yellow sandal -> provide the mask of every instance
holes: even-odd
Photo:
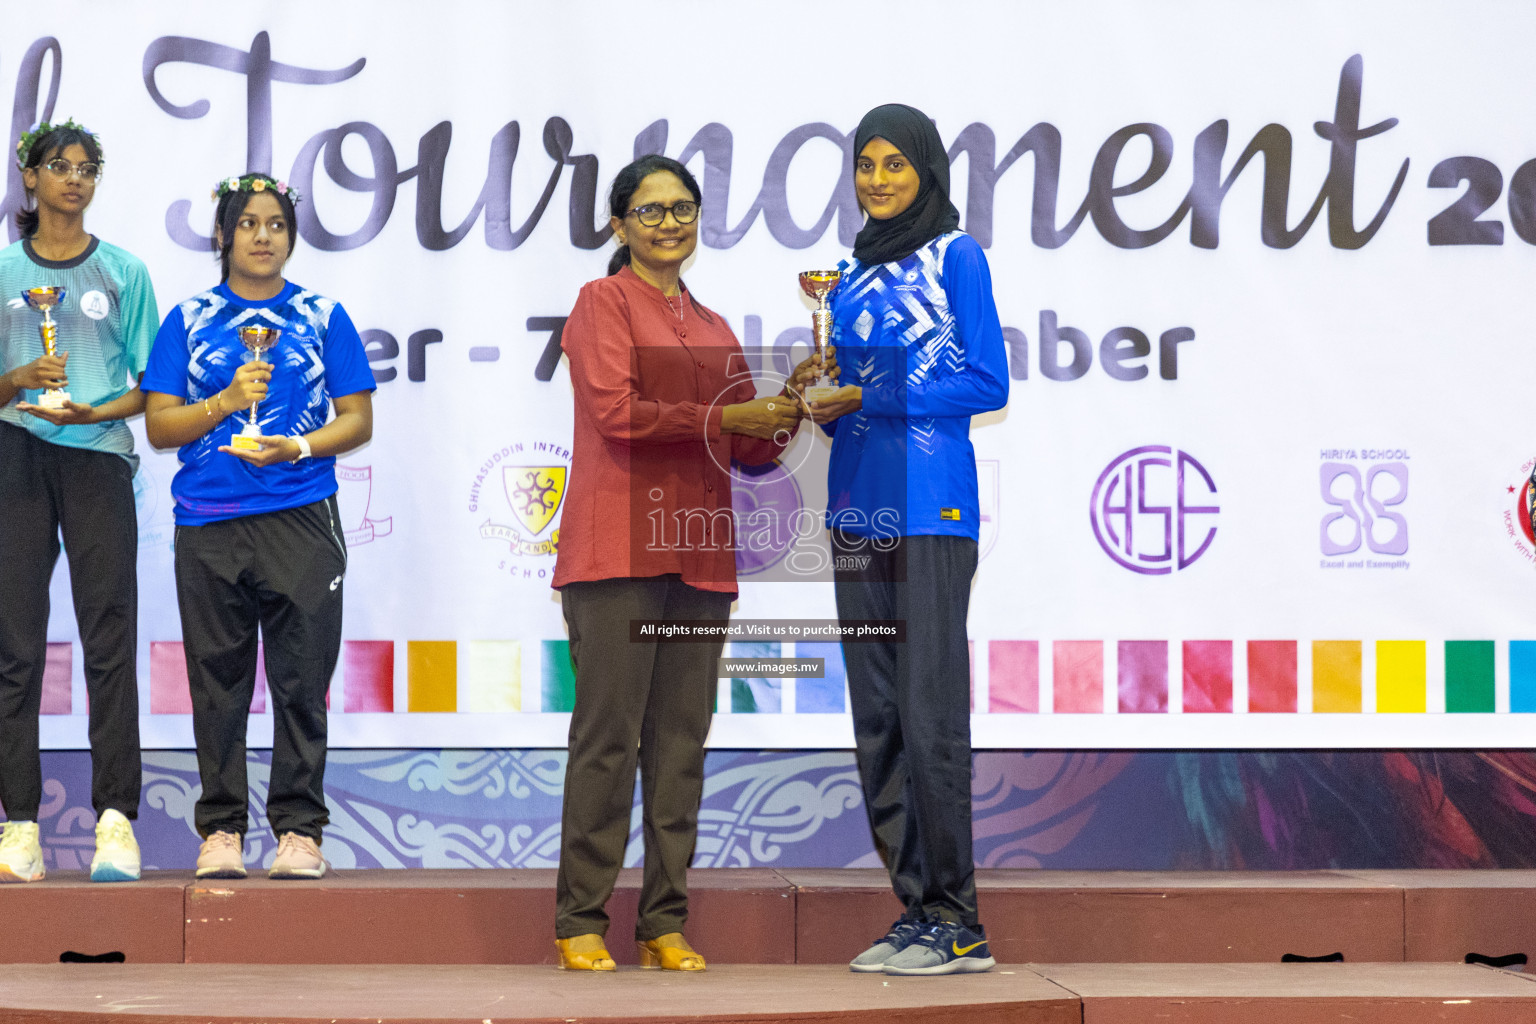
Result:
[[[565,970],[598,971],[615,971],[616,965],[605,946],[604,936],[594,933],[589,933],[565,939],[556,939],[556,944],[559,954],[559,968]]]
[[[681,932],[666,933],[651,940],[637,942],[641,968],[691,972],[706,970],[705,958],[693,950]]]

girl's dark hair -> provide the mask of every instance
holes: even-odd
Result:
[[[615,178],[610,191],[609,202],[611,216],[622,220],[628,212],[632,196],[646,177],[660,171],[669,172],[678,178],[689,191],[697,203],[703,202],[701,190],[695,178],[683,164],[671,158],[658,154],[651,154],[639,158],[622,169]],[[628,244],[619,246],[609,261],[608,274],[613,275],[632,261]]]
[[[72,145],[79,144],[85,149],[87,162],[94,162],[100,165],[102,161],[101,148],[95,137],[88,132],[75,128],[61,126],[48,132],[36,140],[29,151],[24,168],[37,169]],[[16,223],[22,237],[31,238],[37,233],[39,216],[34,203],[32,207],[19,209],[16,214]],[[32,193],[28,190],[29,199]]]
[[[237,226],[250,200],[258,194],[268,194],[277,200],[287,224],[288,250],[284,260],[291,256],[298,239],[298,229],[295,209],[292,198],[273,187],[269,187],[260,193],[244,189],[229,191],[219,198],[215,216],[216,233],[212,241],[213,248],[218,253],[221,265],[221,284],[229,278],[231,253]]]

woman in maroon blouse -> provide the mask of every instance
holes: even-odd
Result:
[[[604,278],[585,284],[562,333],[575,399],[573,455],[554,581],[561,594],[576,679],[562,820],[556,931],[562,969],[614,970],[605,942],[606,908],[627,844],[636,761],[641,770],[645,861],[636,932],[641,966],[696,971],[706,965],[681,934],[687,917],[686,870],[693,856],[703,777],[703,745],[711,723],[721,642],[662,643],[630,637],[634,621],[726,620],[736,591],[730,464],[764,464],[782,453],[800,420],[800,400],[786,391],[760,399],[732,329],[684,288],[680,269],[695,249],[701,192],[692,174],[679,162],[652,154],[621,170],[610,193],[611,226],[620,245]],[[796,370],[794,382],[816,374],[809,360]]]

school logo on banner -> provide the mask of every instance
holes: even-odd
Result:
[[[1163,575],[1187,568],[1207,552],[1217,533],[1217,488],[1209,472],[1190,454],[1167,446],[1155,445],[1133,448],[1116,457],[1101,473],[1093,489],[1089,514],[1094,535],[1103,551],[1118,564],[1134,572],[1147,575]]]
[[[536,537],[548,527],[562,503],[566,485],[567,467],[555,465],[541,466],[503,466],[503,483],[506,496],[514,514],[527,533]]]
[[[1403,509],[1409,494],[1409,452],[1405,449],[1326,449],[1321,452],[1319,483],[1322,501],[1329,507],[1320,520],[1319,539],[1322,569],[1409,569],[1409,524]]]
[[[499,567],[524,577],[548,578],[559,543],[558,515],[566,492],[571,454],[567,445],[548,441],[529,441],[506,445],[481,463],[470,491],[469,512],[486,516],[479,524],[480,538],[506,545],[511,558],[502,560]]]
[[[337,463],[334,468],[338,484],[337,500],[342,519],[343,535],[349,548],[389,535],[392,531],[392,517],[371,518],[373,475],[371,466],[348,466]]]
[[[1532,474],[1536,467],[1536,457],[1528,460],[1521,466],[1518,474],[1508,480],[1503,489],[1502,521],[1504,530],[1512,546],[1526,562],[1536,564],[1536,531],[1533,527],[1532,516]]]

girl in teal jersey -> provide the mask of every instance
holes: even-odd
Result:
[[[144,397],[138,388],[159,316],[148,273],[140,260],[86,232],[83,215],[96,194],[104,162],[98,137],[73,121],[35,125],[18,143],[18,162],[30,205],[16,216],[22,239],[0,252],[0,520],[6,527],[0,534],[0,801],[9,819],[0,842],[0,881],[37,881],[45,875],[37,819],[41,794],[39,723],[46,661],[49,583],[62,541],[70,562],[72,590],[85,667],[93,773],[92,800],[98,820],[91,878],[98,881],[138,879],[141,860],[129,821],[137,816],[141,778],[136,670],[136,521],[132,477],[138,463],[125,419],[144,410]],[[47,354],[39,329],[43,317],[23,296],[38,287],[62,290],[50,317],[57,323],[55,353]],[[59,404],[43,404],[45,390],[67,388],[69,399]]]

